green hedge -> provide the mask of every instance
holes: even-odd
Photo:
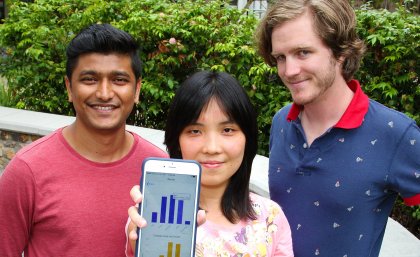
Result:
[[[367,5],[357,10],[358,28],[358,33],[365,41],[368,46],[368,51],[365,57],[360,70],[356,75],[364,86],[364,89],[370,97],[390,107],[403,112],[413,118],[419,123],[420,119],[420,83],[419,79],[420,65],[419,59],[420,55],[420,16],[411,14],[408,10],[401,8],[394,12],[390,12],[386,10],[371,10]]]
[[[141,101],[130,119],[130,123],[143,127],[163,128],[167,108],[177,87],[188,75],[198,69],[209,69],[226,71],[235,75],[246,89],[255,105],[259,107],[260,143],[261,154],[267,154],[268,133],[272,115],[289,101],[289,95],[277,77],[275,70],[266,66],[256,54],[253,44],[253,32],[258,20],[252,15],[246,16],[243,12],[229,6],[226,1],[210,1],[202,0],[194,1],[144,0],[113,1],[91,0],[39,0],[32,4],[17,1],[10,7],[9,16],[0,27],[0,44],[4,49],[5,53],[0,61],[0,74],[8,79],[9,86],[20,100],[15,107],[69,115],[73,114],[71,106],[67,102],[63,79],[65,71],[65,47],[74,35],[82,28],[93,22],[109,23],[130,33],[138,40],[142,47],[141,57],[144,62]],[[169,38],[175,38],[176,44],[169,44]]]
[[[275,112],[290,101],[289,94],[277,76],[276,70],[265,65],[256,54],[253,44],[253,33],[258,20],[252,16],[229,6],[226,1],[212,1],[200,0],[196,1],[142,0],[109,1],[97,0],[39,0],[32,3],[16,1],[10,6],[8,17],[0,27],[0,44],[3,53],[0,59],[0,75],[8,79],[8,88],[18,100],[14,107],[58,114],[72,115],[73,111],[67,100],[63,79],[65,72],[65,47],[74,35],[82,28],[94,22],[110,23],[130,33],[138,40],[142,47],[141,57],[144,62],[143,83],[140,102],[130,118],[130,124],[159,129],[163,128],[167,108],[180,82],[197,69],[210,69],[230,72],[238,78],[249,94],[259,113],[260,138],[259,153],[267,156],[269,130],[272,117]],[[367,94],[390,107],[404,112],[419,121],[420,90],[418,77],[419,69],[419,17],[411,14],[403,9],[393,12],[372,10],[368,5],[357,11],[359,33],[368,43],[368,51],[361,68],[356,76],[362,83]],[[169,38],[175,38],[176,44],[169,44]]]
[[[93,0],[38,0],[31,4],[15,0],[9,9],[9,16],[0,27],[0,76],[8,80],[7,93],[0,89],[0,98],[8,100],[17,108],[68,115],[72,115],[73,111],[67,100],[64,83],[65,67],[65,47],[71,39],[81,28],[96,22],[109,23],[130,33],[136,38],[142,47],[141,57],[144,62],[141,100],[130,118],[130,123],[140,126],[162,129],[168,106],[180,82],[197,69],[223,70],[235,75],[249,94],[259,113],[259,154],[267,155],[270,124],[274,113],[290,101],[290,95],[277,76],[275,68],[270,68],[257,56],[253,43],[253,32],[258,21],[254,16],[230,7],[228,1],[186,0],[171,1],[167,0],[127,0],[115,1]],[[357,10],[359,35],[366,40],[368,50],[360,70],[356,75],[370,97],[390,107],[403,112],[420,122],[419,50],[420,35],[419,17],[401,8],[394,12],[373,9],[368,6],[364,6]],[[409,211],[420,220],[420,208],[414,208]],[[168,43],[171,38],[176,40],[175,44]]]

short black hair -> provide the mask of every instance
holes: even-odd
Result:
[[[252,163],[257,151],[257,137],[258,133],[256,112],[246,92],[236,79],[227,73],[223,72],[205,71],[200,71],[195,73],[184,81],[176,93],[169,110],[166,124],[164,144],[165,142],[169,155],[173,158],[182,158],[182,153],[180,149],[179,138],[185,127],[197,121],[203,109],[205,109],[210,100],[215,100],[228,117],[238,124],[244,134],[246,139],[244,155],[241,165],[237,171],[231,178],[222,198],[222,210],[226,218],[232,222],[246,218],[255,219],[255,215],[249,195],[249,185]]]
[[[66,68],[66,74],[70,82],[72,74],[80,56],[84,54],[93,53],[101,53],[106,54],[115,53],[128,55],[131,59],[131,65],[137,81],[141,76],[141,68],[142,64],[139,55],[138,50],[139,48],[133,37],[128,33],[116,28],[109,24],[94,24],[85,28],[78,34],[74,37],[67,47],[66,53],[67,57]]]

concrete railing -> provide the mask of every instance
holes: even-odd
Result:
[[[71,124],[75,118],[71,117],[2,107],[0,105],[0,175],[8,162],[21,147],[61,127]],[[393,219],[389,218],[381,251],[380,257],[420,257],[420,241],[406,229]],[[254,161],[251,176],[251,180],[250,189],[261,195],[268,197],[268,158],[266,157],[257,155]],[[163,131],[135,126],[127,126],[128,130],[138,134],[142,137],[164,150],[166,149],[163,143]]]

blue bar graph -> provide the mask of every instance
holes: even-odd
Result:
[[[177,215],[177,224],[182,224],[183,207],[183,200],[179,200],[178,202]]]
[[[152,223],[156,223],[157,221],[157,217],[158,213],[156,212],[152,212]]]
[[[169,210],[167,213],[168,205],[168,196],[162,196],[161,199],[160,213],[156,211],[152,212],[151,222],[154,223],[161,223],[175,224],[175,213],[176,215],[176,224],[182,224],[189,225],[192,223],[188,220],[183,220],[184,210],[184,199],[190,199],[183,196],[185,195],[175,195],[173,194],[169,196]],[[176,214],[175,212],[176,209]]]
[[[166,211],[167,201],[167,197],[163,196],[162,199],[161,206],[161,210],[160,223],[165,223]]]
[[[175,200],[172,194],[170,197],[169,214],[169,218],[168,222],[169,224],[173,224],[174,223],[174,219],[175,205]]]

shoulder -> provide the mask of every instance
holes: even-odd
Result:
[[[369,99],[369,104],[368,115],[372,115],[369,118],[373,119],[378,122],[382,121],[384,120],[388,122],[387,125],[389,125],[392,123],[388,123],[392,121],[398,123],[395,125],[402,124],[406,125],[411,124],[416,122],[403,113],[396,110],[390,108],[380,103],[375,101],[376,100]]]
[[[274,116],[273,118],[273,122],[274,120],[283,119],[285,122],[286,120],[286,118],[292,106],[292,104],[289,104],[283,107],[279,110],[277,112]]]
[[[283,127],[281,128],[288,127],[290,124],[290,122],[288,122],[287,118],[292,106],[292,104],[289,104],[285,106],[278,111],[277,112],[273,117],[271,127],[272,131],[274,128],[274,130],[278,128],[279,127]]]
[[[365,117],[363,124],[364,127],[368,129],[373,129],[379,133],[380,133],[388,138],[393,138],[397,140],[407,132],[410,128],[418,131],[418,127],[415,121],[403,113],[393,109],[387,107],[371,99],[370,98],[368,112]]]
[[[291,246],[290,226],[288,221],[283,211],[279,205],[275,202],[267,198],[253,194],[251,194],[251,198],[253,202],[253,206],[257,216],[257,221],[253,221],[253,224],[259,224],[259,226],[263,226],[267,232],[274,234],[276,238],[280,238],[287,239],[287,244]]]
[[[59,136],[60,130],[59,130],[52,132],[52,133],[40,138],[33,142],[23,147],[17,152],[15,157],[17,157],[23,159],[37,157],[39,157],[43,155],[48,155],[53,152],[56,148],[56,146],[60,141]]]
[[[284,214],[280,206],[275,202],[270,199],[261,196],[251,192],[250,196],[252,203],[252,205],[257,215],[258,219],[265,219],[271,216],[272,218],[278,216],[284,216]]]
[[[64,152],[58,147],[60,144],[60,140],[58,135],[59,133],[59,129],[50,134],[40,138],[33,142],[21,148],[6,166],[2,177],[7,177],[13,179],[14,183],[18,183],[22,188],[26,187],[23,184],[28,185],[32,183],[34,174],[33,174],[31,166],[45,162],[39,160],[45,160],[50,158],[58,153]]]
[[[138,148],[142,150],[142,151],[146,151],[152,154],[159,156],[166,157],[167,155],[167,153],[163,150],[151,142],[145,139],[139,135],[133,132],[129,132],[134,136],[135,141],[138,146]]]

